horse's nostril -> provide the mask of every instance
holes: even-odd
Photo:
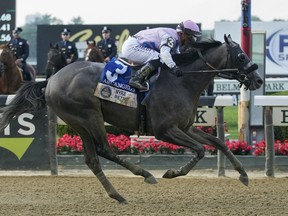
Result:
[[[262,85],[264,83],[263,80],[264,79],[257,79],[257,83]]]

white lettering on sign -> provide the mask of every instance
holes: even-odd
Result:
[[[240,93],[239,82],[235,80],[219,79],[215,79],[214,82],[214,92],[215,94],[228,93]],[[266,78],[265,83],[265,90],[266,92],[270,92],[287,91],[288,89],[288,79],[286,78]]]
[[[33,115],[29,113],[24,113],[19,116],[18,115],[17,121],[19,125],[19,128],[17,132],[22,135],[24,135],[26,136],[34,134],[36,130],[35,126],[32,122],[31,120],[33,119],[34,115]],[[12,134],[11,133],[10,124],[4,129],[4,135],[8,136]]]
[[[19,124],[25,127],[24,129],[22,128],[19,129],[18,132],[23,135],[32,135],[35,131],[35,126],[32,122],[26,121],[24,120],[26,119],[30,119],[32,120],[34,116],[32,114],[26,113],[21,115],[18,118],[18,120]]]
[[[8,124],[8,125],[4,130],[4,135],[10,135],[10,124]]]

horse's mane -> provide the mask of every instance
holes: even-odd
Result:
[[[195,60],[199,58],[198,51],[199,50],[203,53],[207,50],[214,47],[218,47],[219,46],[223,43],[212,38],[206,38],[204,39],[200,39],[202,40],[193,43],[191,51],[188,53],[184,53],[171,55],[174,61],[177,65],[180,65],[185,64],[189,62],[193,62]]]
[[[203,39],[199,40],[201,41],[197,41],[191,46],[198,49],[204,50],[222,45],[222,42],[216,40],[212,38],[207,38]]]

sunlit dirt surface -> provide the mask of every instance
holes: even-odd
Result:
[[[135,216],[146,215],[152,216],[173,215],[226,215],[254,215],[273,215],[277,216],[288,215],[288,179],[286,176],[273,178],[263,177],[250,178],[250,183],[248,187],[242,185],[236,176],[228,177],[223,177],[199,175],[173,179],[163,179],[156,175],[158,182],[155,186],[144,183],[143,178],[117,174],[115,176],[112,171],[107,173],[108,177],[117,190],[126,198],[129,203],[128,205],[119,204],[118,202],[108,197],[97,179],[91,174],[75,174],[54,176],[46,175],[0,175],[0,216],[32,216],[53,215],[74,216],[81,215],[88,216],[92,215],[109,216],[118,216],[131,215]]]

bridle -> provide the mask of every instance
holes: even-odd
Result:
[[[46,71],[47,69],[47,71],[50,70],[51,70],[51,74],[55,74],[56,70],[56,67],[54,62],[49,59],[48,61],[47,59],[47,65],[51,65],[53,67],[47,67]]]
[[[218,69],[212,65],[207,61],[206,60],[202,54],[200,49],[197,49],[198,54],[199,56],[211,70],[211,72],[217,73],[218,76],[222,78],[229,79],[236,79],[240,84],[240,88],[244,83],[247,89],[248,88],[249,88],[250,83],[248,77],[249,74],[254,71],[258,69],[258,65],[254,63],[247,68],[245,68],[249,63],[250,61],[247,56],[242,50],[238,44],[234,44],[232,45],[225,43],[227,48],[227,58],[225,68],[229,69],[221,70]],[[231,65],[235,68],[228,68],[229,65]]]

